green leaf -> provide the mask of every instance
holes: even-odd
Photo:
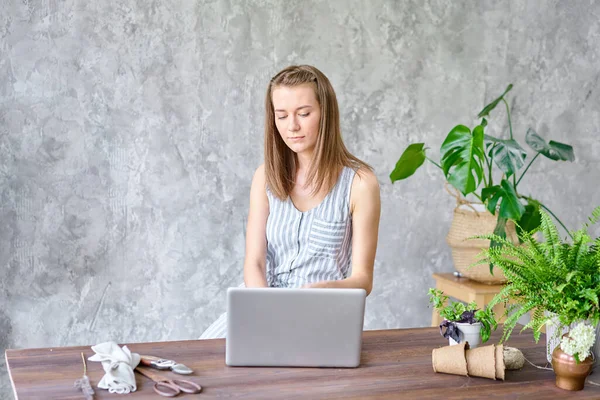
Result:
[[[521,217],[517,222],[517,226],[516,226],[519,237],[521,238],[522,232],[531,232],[540,226],[541,222],[540,207],[540,203],[530,198],[527,205],[525,205],[525,211]]]
[[[598,206],[592,211],[592,215],[588,218],[590,224],[586,223],[585,226],[587,228],[591,225],[593,225],[599,221],[600,221],[600,206]]]
[[[484,107],[482,111],[479,112],[478,117],[482,118],[480,117],[488,116],[491,111],[492,111],[508,92],[512,89],[513,85],[509,84],[503,94],[496,99],[492,102]]]
[[[587,288],[589,289],[584,290],[582,294],[584,298],[585,298],[595,305],[598,306],[599,304],[598,294],[597,296],[593,289]]]
[[[544,139],[536,133],[533,129],[529,128],[526,135],[526,141],[532,149],[548,158],[556,161],[560,160],[565,161],[574,161],[575,159],[572,146],[565,144],[553,141],[546,143]]]
[[[459,163],[463,162],[463,158],[462,158],[460,153],[458,152],[453,152],[455,153],[449,154],[447,158],[443,160],[444,162],[442,165],[443,174],[447,176],[452,166]]]
[[[498,217],[496,226],[495,226],[493,234],[497,237],[502,239],[506,239],[506,227],[507,219],[502,217]],[[490,249],[502,249],[503,245],[502,241],[497,240],[493,238],[490,242]],[[490,274],[493,275],[494,264],[490,262],[489,266]]]
[[[493,214],[495,214],[498,202],[501,198],[499,213],[500,218],[510,219],[518,222],[525,211],[525,207],[519,200],[513,186],[505,179],[503,179],[500,186],[497,185],[482,189],[482,199],[486,204],[487,209]]]
[[[498,185],[496,185],[489,187],[482,189],[482,200],[486,205],[489,212],[495,215],[496,213],[497,204],[503,193],[503,189]]]
[[[525,209],[524,205],[520,202],[515,191],[513,187],[507,180],[503,179],[501,182],[501,186],[504,190],[502,197],[502,201],[500,205],[499,216],[505,218],[510,219],[516,221],[518,221],[524,213]]]
[[[555,251],[559,246],[561,242],[558,231],[550,216],[543,211],[540,211],[540,219],[541,217],[540,230],[544,236],[545,242],[545,247],[547,248],[549,257],[554,258],[555,256]]]
[[[506,227],[507,219],[502,217],[498,217],[497,223],[494,229],[494,235],[496,235],[502,238],[506,238]]]
[[[396,164],[395,169],[391,172],[390,177],[393,184],[396,181],[405,179],[413,175],[418,168],[423,164],[426,158],[424,146],[424,143],[416,143],[408,146],[403,153]]]
[[[491,142],[495,144],[490,151],[489,155],[500,169],[509,177],[514,174],[523,166],[527,153],[514,139],[498,139],[491,136],[485,135],[485,140],[489,143]]]
[[[447,136],[441,147],[442,158],[440,162],[447,180],[464,195],[475,191],[481,182],[483,175],[483,161],[485,156],[483,146],[483,127],[479,125],[473,129],[473,134],[465,125],[456,125]]]

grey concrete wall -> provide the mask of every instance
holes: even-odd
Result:
[[[374,290],[367,302],[366,329],[425,326],[431,322],[425,291],[432,285],[431,272],[453,270],[446,238],[454,202],[444,190],[441,173],[430,164],[411,180],[391,185],[388,176],[403,148],[411,142],[426,141],[436,159],[443,137],[457,122],[472,125],[479,109],[510,82],[516,84],[511,102],[516,137],[522,138],[529,125],[545,136],[574,145],[577,162],[559,165],[541,159],[523,182],[524,190],[540,198],[570,226],[581,223],[600,199],[599,80],[600,2],[516,1],[232,1],[147,1],[2,0],[0,16],[0,348],[80,345],[109,340],[124,342],[188,339],[197,337],[224,309],[224,289],[241,282],[245,224],[251,175],[262,159],[263,98],[268,78],[289,63],[315,64],[329,76],[339,96],[345,142],[356,155],[373,165],[381,182],[382,214]],[[489,132],[497,134],[507,125],[499,112]],[[0,386],[8,393],[6,373]]]

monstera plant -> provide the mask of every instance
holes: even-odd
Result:
[[[525,141],[535,153],[526,166],[527,152],[514,137],[509,106],[505,98],[513,87],[511,83],[502,94],[479,112],[480,123],[472,129],[464,125],[456,125],[447,135],[441,146],[441,159],[438,164],[426,155],[427,148],[424,143],[412,143],[403,152],[390,176],[392,183],[411,177],[426,159],[439,168],[449,184],[466,196],[470,194],[476,197],[498,219],[493,233],[502,238],[506,237],[506,225],[509,220],[515,221],[518,233],[532,231],[540,225],[540,207],[548,212],[569,232],[562,222],[544,204],[532,197],[519,192],[518,185],[531,166],[541,155],[553,161],[574,161],[574,154],[572,146],[554,141],[547,142],[531,128],[526,132]],[[488,126],[486,118],[501,103],[505,104],[508,123],[508,137],[498,138],[485,133]],[[501,246],[500,242],[492,240],[491,247]]]

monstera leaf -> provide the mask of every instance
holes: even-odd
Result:
[[[558,142],[552,141],[546,143],[544,139],[537,134],[533,129],[529,128],[526,134],[526,141],[533,150],[545,156],[550,159],[557,161],[560,160],[573,162],[575,158],[572,146]]]
[[[391,172],[390,177],[392,183],[399,180],[405,179],[413,175],[418,168],[423,164],[426,158],[424,146],[424,143],[416,143],[408,146],[408,148],[404,151],[396,164],[395,169]]]
[[[522,232],[531,232],[541,224],[540,203],[537,201],[532,199],[528,199],[528,203],[525,207],[525,211],[521,217],[517,222],[517,232],[520,238]]]
[[[512,139],[498,139],[484,134],[486,145],[489,149],[488,155],[503,172],[509,177],[517,172],[523,165],[527,154],[525,150],[520,146],[516,140]]]
[[[480,124],[474,128],[472,134],[469,128],[463,125],[456,125],[447,136],[441,147],[441,152],[442,156],[441,163],[442,168],[447,180],[465,196],[478,188],[483,176],[483,162],[485,157],[483,143],[483,128]]]
[[[491,187],[482,189],[482,200],[487,203],[487,208],[491,213],[495,215],[498,202],[502,199],[499,209],[499,217],[518,221],[525,212],[525,207],[519,200],[513,186],[505,179],[503,179],[500,185],[496,185]]]
[[[503,94],[496,99],[492,102],[484,107],[482,111],[478,114],[478,117],[483,117],[488,116],[490,112],[494,109],[507,93],[512,89],[513,85],[509,84]]]
[[[493,232],[493,234],[505,240],[506,236],[506,229],[507,219],[502,217],[498,217],[496,225]],[[492,239],[490,242],[490,249],[495,248],[502,248],[503,244],[500,240]],[[489,267],[490,274],[493,275],[493,270],[494,264],[490,262]]]

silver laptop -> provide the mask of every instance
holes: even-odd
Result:
[[[229,288],[227,292],[227,309],[228,315],[226,345],[226,364],[230,366],[278,366],[301,367],[357,367],[360,363],[366,291],[362,289],[300,289],[278,288]]]

